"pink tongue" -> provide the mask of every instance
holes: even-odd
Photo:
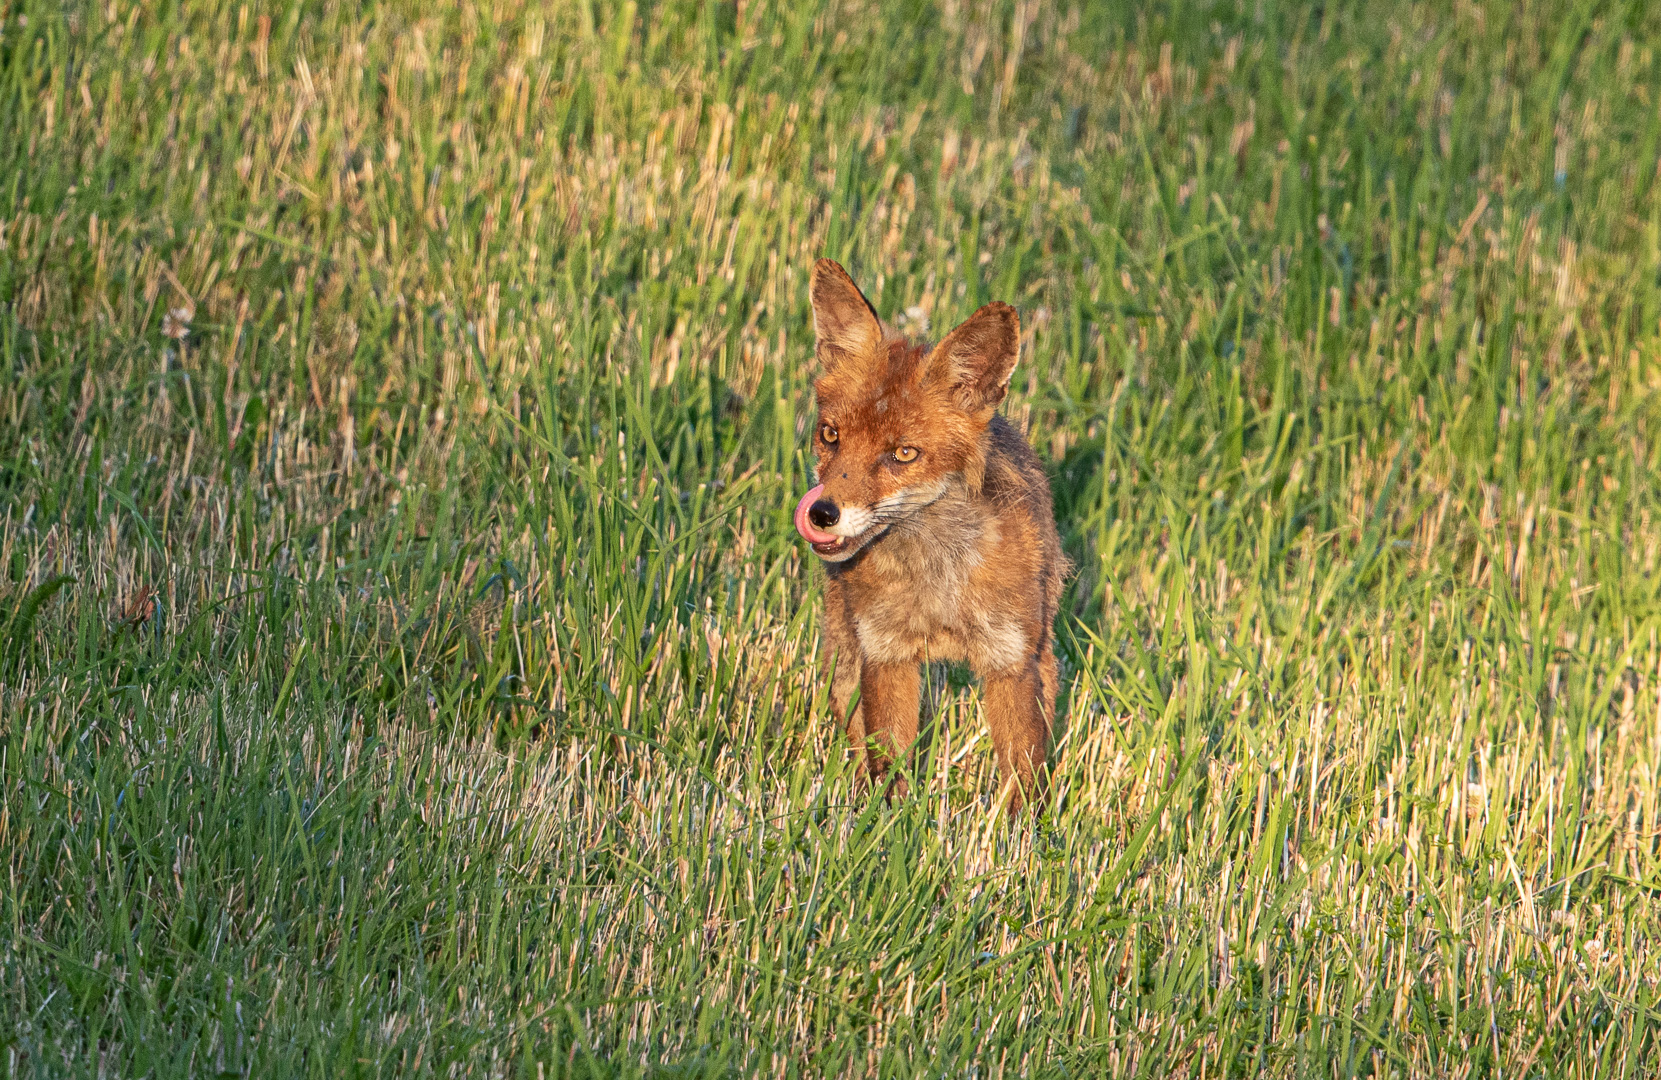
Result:
[[[794,520],[795,526],[802,537],[811,543],[820,544],[834,541],[838,538],[833,534],[820,531],[813,527],[808,518],[808,508],[819,499],[823,492],[824,486],[820,484],[807,492],[800,501],[795,511]]]

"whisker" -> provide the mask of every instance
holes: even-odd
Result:
[[[873,527],[880,524],[890,524],[911,516],[911,512],[929,504],[921,504],[921,506],[901,508],[886,513],[873,515],[870,522]]]
[[[929,505],[938,500],[940,496],[929,494],[922,494],[907,497],[892,496],[873,505],[871,509],[873,513],[881,513],[896,510],[907,510]]]
[[[872,520],[890,519],[896,516],[905,516],[929,504],[920,504],[903,505],[885,508],[881,511],[872,514]]]

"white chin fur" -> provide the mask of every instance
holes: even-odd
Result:
[[[841,509],[839,521],[826,531],[843,538],[856,539],[864,533],[870,526],[873,514],[869,507],[845,507]]]
[[[834,541],[824,544],[811,544],[813,551],[823,561],[829,563],[838,563],[851,558],[886,530],[879,528],[871,528],[853,536],[840,536]]]
[[[860,550],[860,546],[853,543],[846,543],[837,549],[827,553],[821,550],[818,545],[814,546],[815,555],[825,563],[838,563],[848,560]]]

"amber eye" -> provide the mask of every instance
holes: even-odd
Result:
[[[820,436],[823,441],[828,444],[835,444],[838,440],[838,430],[834,424],[825,423],[820,426]]]
[[[893,451],[895,459],[902,463],[909,463],[916,460],[919,455],[919,449],[909,446],[900,446]]]

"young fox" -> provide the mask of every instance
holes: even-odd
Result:
[[[812,267],[811,297],[821,375],[816,384],[818,481],[796,508],[795,525],[825,565],[824,662],[832,670],[832,702],[868,774],[879,777],[908,752],[918,732],[921,661],[966,660],[983,681],[985,709],[1004,786],[1013,811],[1040,794],[1058,684],[1050,636],[1065,573],[1046,475],[1021,433],[995,411],[1005,395],[1018,355],[1019,323],[1015,310],[1002,302],[985,305],[932,348],[889,333],[841,265],[823,258]],[[847,712],[856,688],[860,703]]]

